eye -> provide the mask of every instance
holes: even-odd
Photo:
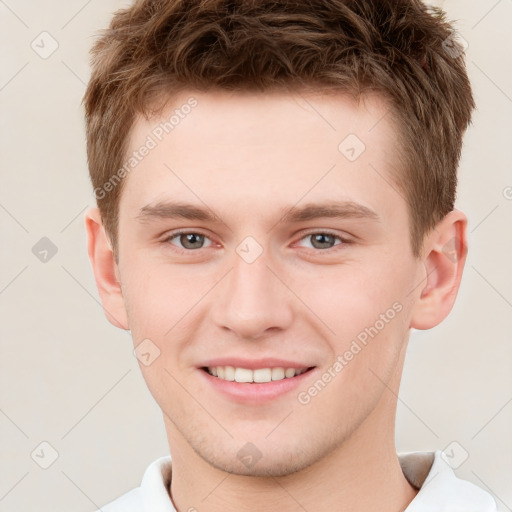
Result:
[[[194,232],[177,232],[171,234],[165,238],[164,243],[170,243],[174,245],[178,245],[171,242],[176,238],[181,246],[177,246],[181,249],[189,250],[200,249],[205,248],[204,244],[205,240],[209,240],[206,236],[200,233]]]
[[[204,234],[197,232],[180,231],[168,235],[163,241],[164,244],[171,244],[178,247],[179,250],[188,252],[212,246],[211,240]],[[333,233],[325,231],[318,231],[307,234],[300,239],[300,241],[307,240],[311,241],[309,248],[326,251],[340,245],[345,245],[351,243],[351,241]],[[205,245],[205,241],[208,241],[208,245]],[[177,243],[173,242],[176,238]],[[340,242],[336,243],[337,239]]]
[[[339,245],[350,243],[350,240],[345,239],[339,236],[329,232],[319,231],[317,232],[313,232],[306,235],[300,240],[311,240],[311,248],[316,249],[322,249],[327,250]],[[334,243],[337,239],[342,243]]]

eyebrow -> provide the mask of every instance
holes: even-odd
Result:
[[[320,218],[352,218],[369,220],[380,222],[382,218],[375,211],[359,203],[352,201],[337,201],[319,204],[309,203],[301,207],[293,206],[281,209],[282,214],[280,222],[289,223],[303,222]],[[171,201],[164,201],[153,204],[149,204],[141,208],[136,217],[140,222],[146,222],[152,220],[180,218],[190,220],[195,220],[216,223],[221,222],[220,218],[214,214],[211,210],[187,203]]]

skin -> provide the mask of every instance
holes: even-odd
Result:
[[[429,329],[440,323],[451,311],[464,269],[467,216],[455,209],[426,236],[422,257],[414,258],[410,247],[408,214],[405,200],[392,184],[391,169],[398,166],[396,129],[386,115],[387,105],[380,96],[369,96],[359,103],[340,93],[331,96],[309,93],[243,93],[183,91],[170,102],[159,118],[136,120],[130,136],[128,153],[140,147],[157,124],[193,96],[199,104],[126,176],[119,206],[119,261],[117,265],[96,208],[85,213],[89,255],[106,316],[114,325],[131,331],[135,347],[148,338],[161,352],[149,366],[139,365],[150,391],[162,410],[172,459],[171,498],[177,510],[226,511],[278,510],[282,512],[340,510],[396,512],[405,508],[418,493],[403,476],[395,449],[394,428],[397,397],[410,329]],[[225,356],[256,358],[271,356],[307,362],[316,368],[298,389],[261,405],[238,403],[218,393],[200,374],[197,365],[209,358]],[[380,220],[353,218],[321,218],[291,223],[281,221],[283,208],[348,199],[375,210]],[[373,325],[395,302],[402,308],[307,405],[299,402],[297,392],[307,390],[349,347],[358,334]],[[137,218],[143,207],[167,200],[177,200],[208,208],[217,215],[218,223],[178,218]],[[337,148],[351,132],[365,142],[366,150],[352,163]],[[247,263],[235,250],[247,236],[253,237],[264,251],[253,263]],[[247,468],[236,454],[249,441],[262,453],[257,463]],[[192,244],[182,237],[169,238],[174,230],[183,229],[206,236]],[[460,241],[449,258],[443,247],[455,237]],[[333,233],[319,246],[312,233]]]

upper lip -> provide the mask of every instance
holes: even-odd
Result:
[[[197,367],[201,368],[206,367],[229,366],[240,368],[251,369],[274,368],[276,367],[300,369],[309,368],[315,366],[311,364],[271,357],[267,357],[258,359],[250,359],[234,357],[226,357],[224,358],[218,358],[209,360],[202,363]]]

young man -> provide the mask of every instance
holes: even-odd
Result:
[[[89,168],[99,207],[86,212],[88,251],[106,316],[111,323],[131,332],[143,376],[163,414],[171,456],[159,458],[147,469],[140,486],[102,508],[103,512],[156,511],[298,511],[496,511],[495,499],[476,485],[457,478],[440,451],[396,454],[393,422],[410,328],[429,329],[440,323],[452,310],[466,258],[466,216],[454,208],[456,176],[463,136],[475,107],[461,52],[441,11],[428,9],[418,0],[225,1],[142,0],[119,12],[93,48],[93,72],[85,97]]]

